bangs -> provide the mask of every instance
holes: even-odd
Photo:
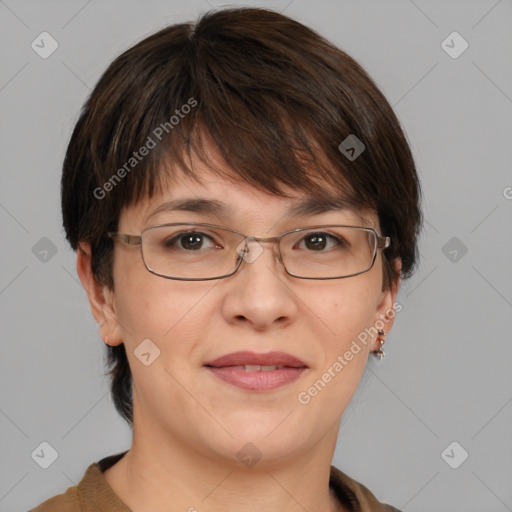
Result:
[[[202,119],[195,120],[195,124],[185,122],[163,141],[161,151],[149,167],[141,169],[140,182],[131,184],[127,182],[127,190],[122,194],[131,197],[130,205],[144,198],[151,198],[156,194],[161,194],[171,187],[177,173],[181,172],[200,183],[201,179],[194,162],[200,162],[212,173],[235,182],[242,181],[264,192],[284,197],[292,197],[301,192],[309,196],[324,197],[326,201],[336,198],[343,201],[348,207],[357,208],[367,206],[361,197],[356,197],[344,175],[326,156],[312,136],[307,137],[299,125],[292,132],[289,125],[271,125],[265,118],[265,125],[269,132],[269,137],[256,125],[261,120],[245,115],[246,126],[233,126],[229,121],[214,132],[207,128],[208,124]]]
[[[276,99],[267,94],[255,99],[251,96],[244,100],[235,94],[225,96],[228,107],[220,109],[213,101],[206,103],[203,97],[209,85],[203,83],[194,96],[178,98],[174,94],[172,103],[168,98],[149,98],[146,113],[136,129],[128,113],[125,120],[118,118],[114,132],[119,134],[120,141],[112,141],[111,150],[106,160],[98,169],[97,181],[102,188],[109,180],[112,184],[111,201],[117,211],[160,193],[170,186],[177,171],[181,171],[191,178],[200,181],[192,162],[197,159],[217,175],[230,179],[243,181],[262,191],[284,197],[288,196],[286,188],[316,196],[323,195],[342,199],[352,208],[372,207],[370,198],[357,194],[340,166],[340,154],[335,145],[319,136],[311,122],[300,122],[297,114],[284,109]],[[132,140],[132,147],[120,142]],[[148,154],[141,158],[141,150]],[[163,107],[155,107],[165,101]]]

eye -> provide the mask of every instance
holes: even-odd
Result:
[[[309,250],[320,252],[329,249],[343,248],[348,246],[347,242],[343,239],[328,233],[324,232],[316,232],[307,234],[299,243],[299,248],[306,248]]]
[[[204,233],[192,231],[194,232],[190,232],[180,233],[166,240],[164,244],[166,248],[189,251],[197,251],[214,247],[218,248],[222,247],[214,241],[212,237]]]

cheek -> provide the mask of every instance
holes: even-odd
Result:
[[[139,395],[152,404],[155,410],[159,408],[158,398],[163,393],[177,403],[182,399],[182,390],[168,372],[177,378],[179,382],[183,382],[189,377],[187,366],[204,335],[210,315],[205,313],[203,305],[207,302],[200,299],[207,294],[211,284],[183,282],[167,280],[151,274],[144,269],[145,275],[132,272],[128,279],[120,280],[116,290],[117,299],[116,308],[119,322],[123,331],[123,340],[134,379],[134,387]],[[144,364],[143,354],[149,352],[148,365]]]
[[[323,400],[328,401],[332,400],[344,408],[355,390],[366,365],[371,347],[371,331],[375,318],[376,307],[380,291],[372,276],[363,274],[352,279],[329,284],[322,293],[315,294],[317,298],[314,312],[318,314],[322,321],[320,325],[326,327],[321,329],[322,334],[317,341],[318,348],[323,352],[323,357],[319,361],[319,365],[315,370],[315,377],[320,379],[319,387],[326,383],[327,392],[323,393]]]
[[[190,334],[199,329],[199,318],[195,318],[196,311],[199,299],[205,295],[213,284],[206,282],[197,283],[164,279],[149,273],[141,263],[135,262],[124,266],[120,264],[118,268],[115,291],[116,297],[116,311],[118,320],[123,330],[125,345],[133,350],[142,340],[149,338],[162,350],[182,329],[185,324]]]
[[[340,417],[350,401],[358,385],[367,362],[370,349],[370,338],[366,331],[372,326],[374,319],[378,287],[374,286],[372,280],[354,278],[350,283],[348,279],[340,286],[341,281],[334,286],[329,285],[323,292],[314,294],[316,298],[315,306],[309,314],[311,320],[317,313],[321,320],[318,324],[322,334],[317,337],[316,342],[317,350],[322,353],[314,370],[297,397],[298,403],[327,428]]]
[[[355,277],[351,280],[339,281],[333,286],[327,288],[321,293],[315,292],[315,311],[322,320],[329,334],[327,346],[330,350],[341,350],[361,333],[370,327],[374,320],[379,293],[378,289],[371,279],[364,279],[365,274]],[[313,296],[309,302],[312,303]]]

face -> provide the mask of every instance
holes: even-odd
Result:
[[[100,331],[111,346],[124,342],[132,373],[135,418],[134,431],[139,428],[147,438],[170,439],[208,456],[236,461],[238,451],[248,442],[253,443],[267,461],[304,454],[326,438],[335,443],[338,423],[359,382],[370,351],[378,348],[376,337],[368,337],[366,343],[357,340],[359,335],[392,310],[394,291],[382,291],[382,257],[379,250],[374,266],[368,272],[344,279],[308,280],[289,276],[276,258],[272,244],[262,243],[263,253],[250,263],[245,261],[234,275],[224,279],[209,281],[177,281],[152,274],[145,268],[139,247],[116,242],[113,268],[115,291],[105,291],[110,312]],[[377,218],[369,212],[334,210],[319,214],[297,217],[286,216],[291,207],[306,196],[302,193],[290,198],[277,197],[257,190],[249,185],[216,176],[202,167],[200,184],[181,174],[164,193],[123,210],[118,232],[138,235],[147,226],[175,222],[202,222],[225,226],[254,237],[272,237],[296,228],[324,224],[363,225],[377,228]],[[244,380],[240,373],[244,368],[235,369],[233,379],[227,369],[215,370],[207,364],[221,357],[242,351],[263,356],[278,351],[281,356],[261,360],[263,365],[280,364],[283,352],[300,361],[299,367],[271,370],[267,377]],[[208,213],[193,211],[154,211],[165,202],[187,198],[212,200],[223,204],[227,212]],[[152,340],[143,345],[149,365],[145,365],[136,355],[143,340]],[[282,385],[267,385],[276,378]],[[388,332],[392,324],[391,318],[384,329]],[[359,216],[364,213],[367,218],[364,224]],[[250,388],[263,383],[261,390]],[[236,360],[234,364],[243,365],[244,361]]]

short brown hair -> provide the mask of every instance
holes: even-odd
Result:
[[[208,12],[196,22],[172,25],[137,43],[113,61],[98,82],[84,106],[71,137],[63,165],[62,186],[63,223],[69,243],[76,250],[81,240],[91,244],[93,273],[97,281],[114,289],[112,266],[113,244],[105,233],[117,230],[121,209],[158,192],[169,179],[174,163],[194,178],[194,172],[187,163],[192,154],[211,165],[204,143],[211,142],[228,165],[216,172],[235,176],[262,190],[284,197],[283,186],[311,194],[327,194],[332,189],[355,207],[369,207],[377,213],[382,234],[392,238],[392,244],[384,253],[384,288],[400,277],[393,263],[401,258],[403,279],[411,275],[417,260],[417,236],[421,226],[420,187],[411,151],[391,106],[358,63],[309,28],[283,15],[265,9],[239,8]],[[112,396],[118,412],[131,424],[133,420],[131,374],[124,346],[108,347]],[[365,144],[365,150],[353,161],[337,147],[352,134]],[[134,156],[139,148],[152,146],[140,160]]]

